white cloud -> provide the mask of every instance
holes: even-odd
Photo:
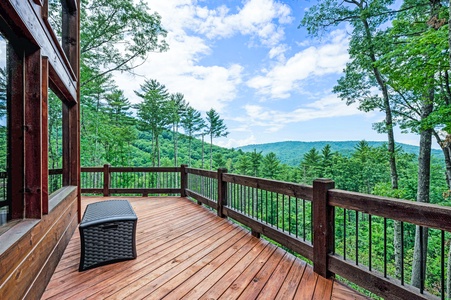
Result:
[[[133,78],[128,74],[116,74],[116,81],[124,91],[126,96],[134,103],[141,101],[135,95],[133,91],[139,89],[145,78],[150,79],[156,79],[167,87],[170,93],[180,92],[184,94],[187,101],[197,110],[205,111],[211,108],[221,112],[228,103],[236,97],[238,87],[242,82],[243,67],[238,64],[232,62],[224,66],[212,65],[203,67],[199,62],[202,58],[211,55],[212,51],[209,40],[204,36],[192,35],[189,31],[197,27],[202,20],[213,13],[207,8],[198,6],[196,0],[174,0],[170,1],[148,0],[149,7],[154,11],[158,12],[162,17],[162,25],[168,32],[167,41],[170,48],[168,52],[162,53],[150,53],[147,61],[141,66],[135,69],[135,73],[141,75]],[[219,8],[219,12],[226,9]]]
[[[147,0],[148,4],[152,11],[158,12],[162,17],[162,25],[168,32],[167,41],[170,48],[167,53],[150,53],[147,61],[134,72],[142,76],[132,78],[129,74],[117,74],[116,80],[124,91],[126,96],[134,103],[140,101],[135,95],[133,91],[139,89],[145,78],[150,79],[156,79],[167,87],[170,93],[181,92],[194,108],[203,111],[212,108],[220,112],[237,96],[239,86],[242,82],[243,67],[237,63],[229,62],[224,65],[201,65],[200,60],[213,54],[211,38],[227,38],[239,34],[250,36],[251,42],[267,46],[273,49],[270,55],[283,59],[283,54],[286,50],[284,46],[278,44],[284,37],[283,25],[292,22],[291,9],[285,4],[272,0],[246,0],[241,7],[236,8],[236,13],[232,13],[230,8],[224,5],[211,8],[203,6],[203,1],[189,0],[173,0],[169,1],[153,0]]]
[[[248,137],[243,139],[240,139],[226,138],[218,140],[215,144],[219,146],[227,148],[238,147],[247,145],[254,144],[258,141],[257,140],[254,135],[252,135]]]
[[[313,75],[320,76],[335,73],[337,74],[342,72],[345,65],[349,58],[347,51],[348,41],[344,31],[337,30],[331,33],[330,42],[316,47],[312,46],[297,53],[293,56],[285,61],[281,61],[271,69],[250,79],[246,84],[250,87],[256,89],[259,94],[276,99],[282,99],[290,97],[293,91],[300,89],[301,81],[308,78]]]
[[[339,99],[334,94],[329,94],[329,95],[291,111],[282,111],[266,108],[260,105],[248,105],[244,106],[245,116],[234,119],[245,127],[249,128],[260,127],[265,128],[265,132],[272,133],[279,131],[289,124],[310,121],[310,120],[358,115],[364,115],[364,113],[358,110],[356,105],[347,106],[345,102]],[[241,128],[242,132],[245,129]]]
[[[291,9],[286,5],[273,0],[247,0],[242,8],[239,8],[237,14],[231,14],[229,8],[223,5],[211,10],[205,8],[199,9],[196,22],[192,23],[195,27],[193,29],[199,33],[204,34],[209,38],[223,38],[230,37],[238,33],[245,35],[249,35],[258,39],[263,45],[270,46],[277,45],[284,37],[284,31],[282,25],[287,24],[292,22]]]
[[[268,54],[269,58],[271,59],[276,58],[278,61],[283,62],[286,60],[284,53],[290,48],[285,44],[280,44],[271,48]]]

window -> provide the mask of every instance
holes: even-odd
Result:
[[[6,223],[9,218],[10,220],[10,202],[7,196],[7,183],[8,179],[7,166],[8,143],[7,139],[8,135],[7,108],[7,85],[8,81],[7,74],[7,54],[8,42],[4,36],[0,34],[0,226]]]
[[[63,157],[62,118],[62,101],[49,88],[48,99],[48,166],[49,170],[48,193],[51,194],[63,186],[62,157]]]

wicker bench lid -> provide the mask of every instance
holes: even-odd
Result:
[[[137,217],[133,209],[128,200],[108,200],[89,204],[86,208],[80,226],[82,228],[103,223],[113,221],[124,221],[137,220]]]

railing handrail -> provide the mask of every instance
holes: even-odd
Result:
[[[81,187],[81,192],[84,193],[103,194],[104,196],[108,196],[112,194],[140,194],[144,196],[151,194],[182,194],[181,187],[155,187],[151,188],[147,187],[130,187],[120,188],[111,186],[111,176],[115,173],[172,173],[181,174],[182,172],[183,166],[179,167],[136,167],[132,166],[128,167],[113,167],[108,164],[106,164],[101,167],[81,167],[80,169],[81,173],[96,173],[103,174],[100,181],[98,180],[101,186],[91,187]]]
[[[226,173],[228,174],[224,174],[223,179],[226,182],[231,183],[242,184],[240,185],[256,188],[267,190],[272,192],[279,193],[289,196],[300,198],[310,201],[312,201],[313,197],[313,186],[292,183],[275,180],[261,178],[243,175],[239,175],[231,173]]]
[[[335,189],[328,190],[328,205],[359,211],[371,215],[409,223],[420,226],[451,232],[451,207],[434,204],[418,202],[401,199],[372,195]]]
[[[110,172],[179,172],[181,171],[181,167],[113,167],[108,165],[110,170]],[[102,167],[97,166],[99,167],[81,167],[81,172],[103,172],[105,166],[100,166]],[[61,169],[54,169],[57,170],[63,170]],[[48,172],[52,171],[54,170],[48,170],[50,171]]]
[[[186,172],[191,174],[198,175],[210,178],[216,178],[217,176],[217,172],[215,171],[206,170],[197,168],[186,168]]]

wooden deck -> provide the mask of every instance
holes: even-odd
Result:
[[[80,242],[78,230],[74,234],[42,298],[44,299],[242,299],[366,299],[342,284],[322,278],[314,273],[310,265],[262,239],[252,237],[247,230],[218,217],[211,211],[184,198],[176,197],[146,198],[140,197],[125,197],[130,200],[138,216],[137,237],[137,259],[113,264],[78,273],[78,267],[80,256]],[[82,208],[92,202],[100,201],[107,198],[84,197]],[[124,199],[124,197],[108,197],[107,199]]]

